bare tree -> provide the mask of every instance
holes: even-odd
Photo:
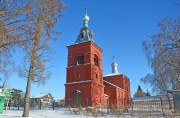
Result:
[[[3,89],[7,84],[7,80],[9,79],[5,78],[0,78],[0,83],[2,83],[2,85],[0,85]]]
[[[54,39],[51,34],[57,34],[58,32],[54,30],[55,25],[56,25],[58,20],[63,16],[62,14],[62,10],[64,7],[63,1],[59,0],[28,0],[26,4],[26,6],[23,12],[25,15],[27,21],[26,23],[27,25],[23,28],[27,31],[23,38],[23,48],[25,52],[26,55],[24,59],[25,63],[24,66],[25,68],[23,72],[22,70],[24,69],[20,68],[19,74],[28,78],[27,83],[25,97],[24,104],[25,104],[24,108],[23,117],[28,117],[29,115],[29,101],[31,85],[32,81],[35,82],[42,83],[46,82],[44,81],[49,78],[50,73],[51,72],[47,71],[47,66],[46,62],[48,62],[51,55],[48,55],[49,49],[50,49],[49,44],[49,40]]]
[[[172,82],[170,77],[169,79],[166,75],[162,74],[163,75],[156,74],[158,75],[154,74],[148,74],[143,78],[140,80],[143,81],[146,85],[147,83],[151,85],[152,89],[152,91],[160,95],[165,95],[167,97],[169,105],[169,108],[172,108],[171,100],[170,99],[170,95],[168,91],[172,89]]]
[[[10,58],[12,56],[12,52],[14,52],[17,45],[20,46],[22,40],[21,39],[21,38],[25,33],[24,27],[22,27],[26,24],[26,20],[22,13],[25,6],[24,7],[24,2],[20,0],[0,0],[0,73],[5,75],[5,77],[7,77],[9,68],[10,68],[10,65],[13,65],[12,59],[11,61]]]
[[[178,88],[180,81],[180,20],[179,16],[174,18],[166,18],[161,21],[158,26],[159,27],[159,31],[158,33],[153,35],[150,40],[144,40],[142,44],[143,49],[145,53],[150,66],[153,70],[153,74],[149,74],[145,77],[141,79],[144,83],[150,83],[150,84],[154,90],[156,90],[157,93],[166,95],[169,98],[168,90],[174,89],[178,89]],[[169,102],[170,107],[171,109],[171,106]]]
[[[143,48],[144,51],[148,60],[149,64],[152,68],[156,68],[159,66],[169,68],[173,71],[176,76],[175,80],[180,81],[180,17],[176,17],[174,18],[165,18],[160,22],[158,26],[160,31],[156,34],[151,37],[151,40],[144,40],[142,44]],[[163,62],[165,63],[162,63]]]
[[[49,45],[49,40],[54,39],[51,34],[56,34],[60,33],[53,29],[60,17],[62,19],[62,10],[65,6],[61,0],[25,0],[27,1],[19,0],[1,0],[0,3],[0,73],[6,74],[8,65],[12,63],[10,59],[13,50],[14,52],[17,45],[22,47],[25,53],[24,62],[24,68],[19,66],[19,75],[28,78],[26,91],[25,98],[25,103],[23,117],[29,117],[29,100],[31,84],[31,81],[36,82],[40,84],[45,82],[45,80],[49,78],[50,73],[47,69],[47,65],[46,62],[48,62],[50,58],[49,51],[50,50]]]

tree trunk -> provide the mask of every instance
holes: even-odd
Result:
[[[170,94],[165,95],[167,96],[169,107],[169,109],[172,109],[172,106],[171,101],[169,95]]]
[[[35,40],[33,46],[31,58],[29,71],[27,84],[26,89],[25,97],[24,104],[24,111],[22,117],[29,117],[29,100],[30,96],[31,84],[33,77],[33,70],[35,59],[36,54],[38,46],[38,42],[39,42],[37,37],[39,36],[37,35],[36,34]]]
[[[10,111],[11,104],[11,100],[10,100],[8,106]]]
[[[5,114],[6,112],[8,107],[9,101],[9,99],[6,104],[6,105]]]
[[[30,66],[28,78],[26,89],[25,97],[24,104],[24,111],[22,117],[29,117],[29,102],[30,92],[31,86],[32,76],[33,68],[32,63]]]
[[[18,101],[18,109],[19,111],[20,102],[19,98]]]

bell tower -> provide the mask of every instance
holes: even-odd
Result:
[[[68,106],[73,107],[83,106],[83,107],[87,106],[98,107],[103,107],[104,103],[104,89],[103,80],[102,59],[102,49],[95,44],[93,40],[93,32],[88,28],[89,17],[87,14],[87,10],[86,8],[85,13],[85,14],[83,18],[83,27],[81,28],[75,44],[68,46],[67,45],[68,51],[68,58],[67,71],[65,89],[65,106],[68,107]]]

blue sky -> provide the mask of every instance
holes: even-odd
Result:
[[[90,18],[89,24],[89,28],[94,32],[94,42],[98,45],[103,49],[103,71],[104,75],[111,73],[111,69],[112,57],[115,56],[115,60],[118,64],[118,72],[124,74],[130,78],[131,88],[131,97],[137,90],[138,84],[141,85],[143,90],[151,89],[146,85],[140,82],[140,78],[144,77],[147,73],[151,73],[151,69],[148,65],[147,61],[143,52],[141,44],[142,40],[147,39],[154,33],[158,32],[157,24],[165,17],[171,17],[179,15],[180,8],[174,4],[178,2],[178,0],[64,0],[67,6],[67,8],[63,11],[64,15],[64,18],[60,20],[56,28],[56,29],[62,33],[61,35],[57,36],[59,40],[50,43],[54,52],[52,56],[55,58],[51,63],[55,66],[50,69],[52,75],[45,85],[41,86],[37,86],[37,84],[33,84],[31,91],[31,96],[41,93],[49,92],[56,98],[63,98],[65,93],[65,89],[64,85],[66,80],[67,54],[67,50],[66,46],[69,45],[74,44],[80,29],[83,25],[82,16],[83,18],[86,3],[88,7],[88,14]],[[12,88],[17,88],[25,91],[26,85],[26,80],[21,78],[15,73],[9,77],[8,82]],[[16,55],[21,56],[21,52],[16,52]],[[17,59],[17,63],[21,58],[16,58]]]

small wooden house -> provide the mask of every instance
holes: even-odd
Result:
[[[41,108],[39,109],[52,106],[53,98],[51,94],[49,93],[41,93],[37,95],[30,98],[30,104],[34,104],[34,101],[36,105],[34,105],[39,107],[37,108]]]

